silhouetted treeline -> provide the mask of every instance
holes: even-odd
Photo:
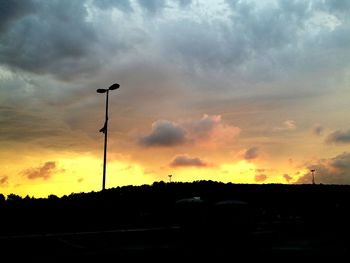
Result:
[[[290,231],[334,231],[344,233],[349,233],[350,205],[350,186],[330,185],[283,185],[275,184],[263,185],[227,184],[209,181],[199,181],[191,183],[171,183],[157,182],[152,185],[118,187],[100,192],[76,193],[61,197],[51,195],[47,198],[25,198],[12,194],[6,198],[0,194],[0,236],[13,235],[72,232],[138,228],[177,226],[190,229],[202,228],[226,231],[231,229],[243,231],[263,231],[267,230]]]

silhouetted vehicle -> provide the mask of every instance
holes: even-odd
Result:
[[[194,229],[197,228],[201,228],[205,224],[206,212],[206,203],[199,197],[193,197],[191,198],[184,198],[176,201],[175,204],[175,215],[178,221],[183,228],[190,228]]]
[[[248,203],[243,201],[235,200],[224,200],[216,203],[211,207],[210,214],[210,224],[214,227],[218,229],[222,229],[226,231],[237,231],[242,232],[246,231],[250,224],[250,213]]]

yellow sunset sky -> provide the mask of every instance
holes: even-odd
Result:
[[[0,5],[0,61],[0,193],[6,195],[13,193],[23,196],[45,197],[51,194],[59,196],[82,192],[100,191],[102,187],[103,145],[104,135],[99,132],[104,123],[105,95],[95,92],[100,88],[105,89],[114,83],[120,84],[120,88],[109,92],[108,153],[106,187],[151,184],[156,181],[169,181],[168,175],[172,174],[172,181],[185,182],[204,180],[238,183],[311,183],[310,169],[315,169],[316,183],[331,184],[350,184],[350,102],[350,5],[345,1],[289,1],[279,0],[253,1],[198,0],[188,1],[176,0],[142,1],[134,0],[112,1],[29,1],[2,1]]]

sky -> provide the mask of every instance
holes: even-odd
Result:
[[[109,93],[109,120],[106,188],[128,185],[139,185],[168,180],[186,182],[205,180],[238,183],[311,183],[310,169],[315,169],[315,182],[325,184],[350,184],[350,2],[339,0],[187,0],[10,0],[0,0],[0,192],[6,195],[12,193],[24,196],[45,197],[51,194],[59,196],[82,192],[100,191],[102,187],[103,149],[104,135],[99,132],[104,123],[105,95],[96,93],[97,88],[108,88],[114,83],[120,84],[120,88]]]

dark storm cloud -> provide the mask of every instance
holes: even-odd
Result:
[[[350,152],[345,152],[332,158],[319,160],[317,164],[312,164],[308,166],[309,170],[314,169],[315,181],[318,185],[319,183],[326,184],[350,184]],[[311,183],[311,172],[309,172],[300,177],[297,182],[298,183],[308,184]]]
[[[339,14],[347,12],[343,3],[328,1],[291,1],[279,0],[272,4],[260,4],[261,1],[227,1],[227,6],[212,15],[224,12],[220,17],[205,16],[201,10],[203,4],[199,2],[195,5],[191,1],[179,0],[170,1],[158,0],[138,0],[131,3],[127,0],[61,1],[43,1],[39,0],[31,2],[25,1],[3,1],[3,9],[8,11],[2,17],[6,30],[0,34],[0,61],[11,67],[41,74],[51,74],[64,80],[79,76],[91,76],[90,72],[96,72],[118,56],[128,57],[126,50],[151,51],[151,55],[157,53],[171,63],[180,67],[193,79],[192,71],[205,75],[208,71],[233,73],[247,80],[254,81],[274,77],[281,77],[281,72],[300,70],[300,65],[305,65],[305,69],[312,71],[317,67],[328,67],[349,65],[347,57],[334,52],[334,58],[329,64],[319,63],[324,59],[320,50],[330,51],[329,47],[338,46],[346,49],[350,34],[346,17]],[[331,31],[323,24],[316,28],[316,33],[308,32],[310,25],[316,25],[312,18],[321,11],[337,17],[342,25]],[[144,21],[143,25],[138,23],[140,14],[132,9],[137,6],[153,16],[140,16]],[[172,19],[160,18],[164,9],[175,15]],[[113,6],[121,11],[120,18],[112,14]],[[181,9],[187,10],[188,16],[177,16]],[[317,46],[310,46],[316,41]]]
[[[178,155],[174,157],[170,164],[171,167],[207,167],[208,165],[206,162],[197,157],[191,157],[187,155]]]
[[[150,134],[141,138],[139,142],[143,145],[148,146],[174,146],[182,144],[186,142],[186,135],[184,130],[179,126],[175,123],[168,121],[164,120],[160,120],[152,124],[152,130]]]
[[[343,130],[338,130],[331,133],[326,137],[325,142],[328,143],[335,143],[346,144],[350,143],[350,130],[345,131]]]
[[[59,171],[62,172],[62,170],[59,170],[58,171],[56,162],[52,161],[49,161],[38,167],[30,168],[27,169],[23,171],[22,170],[22,174],[29,179],[35,179],[40,178],[45,179],[45,180],[50,178],[53,174]]]
[[[8,28],[11,24],[13,22],[20,19],[28,14],[29,14],[34,11],[34,7],[33,2],[29,0],[25,1],[19,0],[12,0],[8,1],[4,0],[0,2],[0,33]]]
[[[97,66],[98,62],[91,61],[95,53],[93,49],[94,44],[98,41],[91,24],[86,20],[87,12],[83,1],[59,1],[35,1],[34,12],[30,13],[24,13],[20,19],[13,20],[10,27],[0,35],[0,59],[2,63],[14,68],[19,68],[31,72],[40,73],[50,73],[56,76],[63,77],[73,76],[82,72],[90,71]],[[18,3],[15,0],[13,4]]]
[[[259,149],[256,147],[252,147],[248,149],[247,149],[245,153],[244,154],[244,159],[249,160],[251,160],[257,158],[259,154]]]

